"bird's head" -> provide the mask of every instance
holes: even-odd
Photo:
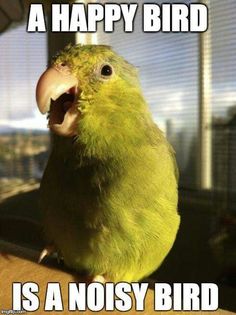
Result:
[[[94,150],[94,146],[101,149],[107,146],[115,145],[121,140],[125,145],[125,141],[129,139],[135,141],[146,123],[146,118],[150,116],[141,92],[137,71],[135,67],[130,64],[112,50],[109,46],[99,45],[78,45],[67,47],[55,57],[51,65],[42,75],[37,85],[36,96],[39,109],[43,114],[48,112],[48,125],[52,132],[60,136],[72,137],[77,139],[90,150]]]

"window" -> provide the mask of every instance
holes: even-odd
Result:
[[[92,38],[93,42],[111,45],[115,50],[140,69],[141,84],[155,121],[164,132],[175,149],[180,172],[180,187],[184,189],[199,189],[198,181],[199,169],[199,108],[202,90],[198,87],[202,71],[199,38],[199,34],[181,33],[168,34],[156,33],[143,33],[141,25],[141,4],[135,20],[135,33],[123,33],[123,22],[116,24],[115,33],[104,33],[100,24],[98,34],[86,35],[88,40]],[[35,85],[47,62],[46,34],[29,34],[25,32],[25,24],[8,30],[0,37],[1,51],[1,74],[0,89],[2,97],[2,104],[8,104],[0,107],[0,143],[1,147],[0,160],[0,179],[15,178],[27,180],[31,178],[40,178],[46,157],[47,148],[49,144],[45,119],[37,110],[34,98]],[[208,33],[209,41],[201,53],[208,56],[209,68],[211,79],[208,87],[211,95],[208,108],[211,124],[205,127],[211,130],[210,136],[209,149],[212,153],[209,166],[212,179],[212,189],[219,191],[226,191],[230,185],[230,190],[236,189],[236,176],[233,171],[235,138],[234,123],[236,100],[236,86],[235,73],[236,63],[234,55],[236,43],[236,33],[233,28],[236,12],[236,4],[234,0],[229,0],[223,4],[220,0],[209,0],[210,25]],[[63,41],[69,39],[61,34]],[[184,3],[191,3],[191,0],[185,0]],[[164,1],[154,1],[159,4]],[[79,33],[76,38],[81,38]],[[203,146],[207,144],[203,140]]]
[[[46,34],[29,34],[25,32],[26,25],[19,25],[6,31],[0,36],[1,56],[0,65],[1,69],[0,76],[0,92],[1,96],[0,117],[0,193],[13,189],[17,189],[17,185],[30,180],[36,180],[40,178],[44,167],[49,143],[45,119],[38,111],[35,100],[35,88],[38,78],[47,65],[47,47],[46,43],[47,39]]]
[[[235,210],[236,173],[235,169],[236,161],[236,60],[235,56],[236,42],[235,19],[236,19],[236,2],[232,0],[224,2],[217,0],[210,0],[211,43],[212,81],[212,102],[213,128],[212,132],[213,150],[213,181],[215,190],[219,193],[220,199],[224,201],[224,206],[227,210]]]

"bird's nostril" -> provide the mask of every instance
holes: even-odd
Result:
[[[62,74],[66,74],[66,75],[71,73],[71,70],[69,66],[66,62],[61,62],[61,63],[54,65],[55,69],[62,73]]]

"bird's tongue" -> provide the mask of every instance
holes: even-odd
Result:
[[[78,119],[79,117],[79,113],[74,103],[73,104],[74,98],[72,95],[68,94],[63,94],[55,101],[52,100],[51,103],[49,118],[49,126],[52,131],[62,136],[72,136],[76,135]]]

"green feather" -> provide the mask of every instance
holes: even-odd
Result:
[[[85,270],[91,275],[104,275],[111,281],[136,281],[148,275],[159,267],[174,243],[180,220],[177,210],[177,169],[173,151],[162,133],[154,123],[141,91],[137,70],[108,46],[79,45],[67,47],[54,58],[53,63],[67,62],[78,79],[82,92],[78,100],[78,107],[81,112],[81,117],[78,122],[78,136],[74,139],[54,136],[53,147],[41,185],[41,207],[44,213],[46,237],[53,243],[61,253],[67,265],[79,272]],[[108,79],[101,78],[99,71],[102,65],[109,63],[113,68],[113,75]]]

